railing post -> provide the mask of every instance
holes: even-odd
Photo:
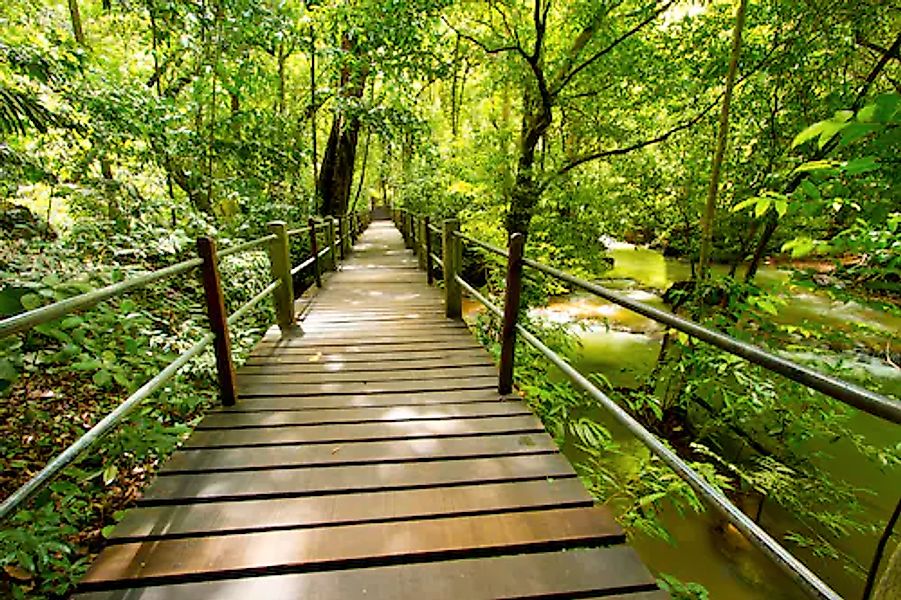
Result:
[[[425,248],[425,259],[427,278],[427,282],[430,287],[434,282],[433,271],[432,246],[431,242],[432,238],[430,227],[430,217],[425,215],[424,220]]]
[[[409,248],[413,251],[414,256],[418,253],[417,250],[416,220],[415,214],[411,212],[408,217],[409,223],[408,229],[409,233]]]
[[[235,369],[231,359],[231,345],[223,294],[222,292],[215,241],[208,237],[199,237],[196,242],[198,253],[203,262],[201,266],[201,271],[210,328],[214,336],[214,347],[220,395],[223,405],[230,406],[235,404],[237,397]]]
[[[312,264],[314,276],[317,287],[322,288],[320,263],[318,255],[319,250],[317,236],[317,223],[311,216],[308,221],[310,233],[310,240],[311,254],[313,258],[313,262]]]
[[[453,234],[459,231],[459,221],[455,219],[448,219],[443,222],[443,254],[446,316],[450,318],[460,318],[462,314],[462,289],[455,277],[460,273],[462,258],[462,245],[460,239]]]
[[[425,241],[426,233],[425,227],[426,217],[419,217],[418,222],[417,238],[418,246],[418,267],[423,270],[426,269],[426,245]]]
[[[520,304],[522,276],[524,236],[520,233],[514,233],[510,238],[508,248],[508,259],[505,289],[504,317],[502,328],[501,349],[499,370],[498,389],[499,394],[504,395],[512,392],[513,386],[515,351],[516,327]]]
[[[401,213],[402,225],[402,234],[405,248],[411,248],[410,239],[410,235],[409,218],[408,213],[403,209]]]
[[[340,260],[345,261],[347,252],[345,237],[345,226],[344,217],[338,217],[338,222],[339,252]]]
[[[277,237],[271,241],[268,248],[270,263],[270,270],[273,280],[277,279],[281,281],[281,285],[273,293],[273,297],[278,325],[282,332],[290,330],[294,325],[294,305],[293,282],[291,274],[291,264],[289,242],[285,221],[273,221],[268,224],[269,232]]]
[[[329,250],[328,259],[328,263],[331,270],[337,270],[337,261],[335,251],[335,229],[333,217],[329,216],[326,221],[326,237]]]

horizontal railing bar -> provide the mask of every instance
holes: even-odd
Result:
[[[295,275],[302,270],[312,265],[315,259],[315,258],[311,256],[299,264],[295,267],[291,269],[291,275]]]
[[[430,255],[433,261],[437,264],[443,269],[444,267],[443,261],[434,253],[430,253]]]
[[[333,248],[329,246],[327,246],[320,250],[318,254],[318,258],[322,258],[330,252],[332,252]]]
[[[294,229],[289,230],[286,232],[289,237],[300,234],[309,232],[309,226],[304,226],[306,227],[302,227]]]
[[[213,340],[213,334],[209,333],[142,386],[115,409],[95,425],[75,442],[54,458],[40,471],[5,500],[0,507],[0,521],[4,520],[19,506],[48,483],[65,467],[74,461],[79,455],[119,422],[137,405],[158,389],[171,378],[192,359],[201,353]]]
[[[506,250],[482,241],[461,232],[457,231],[454,235],[473,244],[491,252],[506,258],[508,254]]]
[[[220,258],[252,249],[265,244],[276,239],[276,235],[268,235],[257,239],[241,243],[234,246],[227,247],[219,251],[218,252],[218,257]]]
[[[9,317],[0,321],[0,338],[28,330],[38,325],[57,319],[73,312],[93,306],[103,301],[123,294],[132,290],[166,278],[186,272],[202,264],[202,259],[191,259],[117,283],[92,291]]]
[[[758,548],[781,567],[786,573],[814,597],[832,600],[842,600],[839,595],[738,508],[721,492],[707,481],[614,401],[595,386],[585,377],[522,325],[516,324],[517,332],[530,344],[561,370],[579,387],[594,398],[647,447],[693,488],[705,501],[738,529]],[[503,312],[458,275],[454,278],[471,296],[481,303],[498,318],[503,319]]]
[[[528,258],[524,258],[524,264],[610,301],[651,319],[669,326],[786,377],[801,384],[861,410],[895,423],[901,423],[901,403],[861,387],[782,358],[753,345],[670,313],[631,299],[598,285],[581,279]]]
[[[235,323],[248,312],[258,303],[278,288],[282,283],[281,278],[272,282],[247,302],[240,307],[231,315],[227,319],[228,326],[232,326]]]
[[[438,235],[442,235],[442,232],[440,228],[434,225],[430,222],[428,225],[429,230]]]

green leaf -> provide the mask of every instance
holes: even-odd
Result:
[[[112,377],[109,371],[105,370],[100,370],[95,373],[92,377],[92,381],[99,387],[105,387],[112,381]]]
[[[108,539],[112,534],[116,526],[115,524],[111,524],[106,526],[101,529],[101,533],[104,538]]]
[[[822,133],[826,126],[827,121],[820,121],[809,126],[798,134],[797,134],[790,147],[794,148],[805,143],[813,138],[818,136]]]
[[[33,310],[42,306],[44,302],[40,295],[33,293],[29,293],[23,295],[20,299],[21,306],[27,310]]]
[[[731,212],[738,212],[745,208],[755,205],[758,199],[757,197],[752,197],[738,203],[731,208]]]
[[[64,329],[71,329],[80,325],[84,322],[83,318],[77,315],[73,315],[66,318],[62,321],[61,326]]]
[[[871,156],[867,156],[851,160],[846,163],[843,170],[847,175],[856,175],[877,170],[881,167],[876,161],[875,157]]]
[[[118,474],[118,467],[115,465],[109,465],[102,471],[102,478],[105,485],[110,485],[116,478]]]
[[[832,161],[824,160],[818,160],[816,161],[811,161],[804,163],[795,169],[793,173],[822,171],[825,170],[834,169],[835,166]]]
[[[800,186],[807,195],[811,198],[818,200],[822,199],[822,196],[819,190],[819,188],[808,179],[804,178],[801,183]]]
[[[786,200],[778,199],[774,201],[774,206],[777,213],[779,217],[783,217],[787,211],[788,203]]]
[[[765,214],[772,204],[773,200],[767,197],[762,197],[764,198],[759,198],[755,207],[755,216],[759,218],[760,217]]]

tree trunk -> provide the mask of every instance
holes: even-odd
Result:
[[[322,203],[322,214],[336,216],[344,214],[347,210],[352,186],[360,122],[357,117],[349,117],[338,110],[333,118],[329,137],[320,168],[317,185],[317,191]],[[343,67],[340,74],[339,87],[344,98],[362,99],[366,78],[368,73],[364,70],[352,74],[348,67]],[[351,53],[355,50],[351,40],[346,34],[342,39],[342,49]]]
[[[706,278],[709,266],[715,215],[720,176],[728,136],[729,118],[729,113],[741,46],[742,31],[744,26],[747,0],[740,0],[735,19],[733,31],[731,55],[725,90],[721,110],[717,143],[712,165],[711,174],[705,211],[702,221],[702,232],[699,262],[699,276],[702,280]]]
[[[534,174],[535,153],[540,140],[552,123],[552,112],[531,89],[527,89],[524,94],[519,153],[516,176],[512,191],[506,226],[509,234],[520,233],[527,236],[530,222],[541,193]]]
[[[70,14],[72,27],[74,36],[77,43],[82,46],[86,46],[86,42],[81,19],[80,12],[77,0],[68,0],[68,6]]]
[[[318,189],[318,175],[317,128],[316,78],[316,65],[315,58],[316,54],[315,39],[315,31],[311,23],[310,30],[310,95],[311,117],[312,154],[313,186]]]

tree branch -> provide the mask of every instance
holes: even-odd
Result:
[[[657,19],[657,17],[673,5],[675,0],[668,0],[643,20],[617,38],[577,66],[565,74],[561,74],[561,79],[553,84],[552,91],[554,95],[558,94],[576,75],[601,58],[614,50],[617,46],[625,41]],[[655,1],[655,5],[660,4]]]
[[[497,54],[511,51],[516,52],[525,57],[526,55],[524,49],[517,45],[510,45],[493,48],[489,47],[486,43],[470,35],[459,30],[444,17],[442,15],[442,21],[450,28],[462,38],[474,44],[488,54]]]

